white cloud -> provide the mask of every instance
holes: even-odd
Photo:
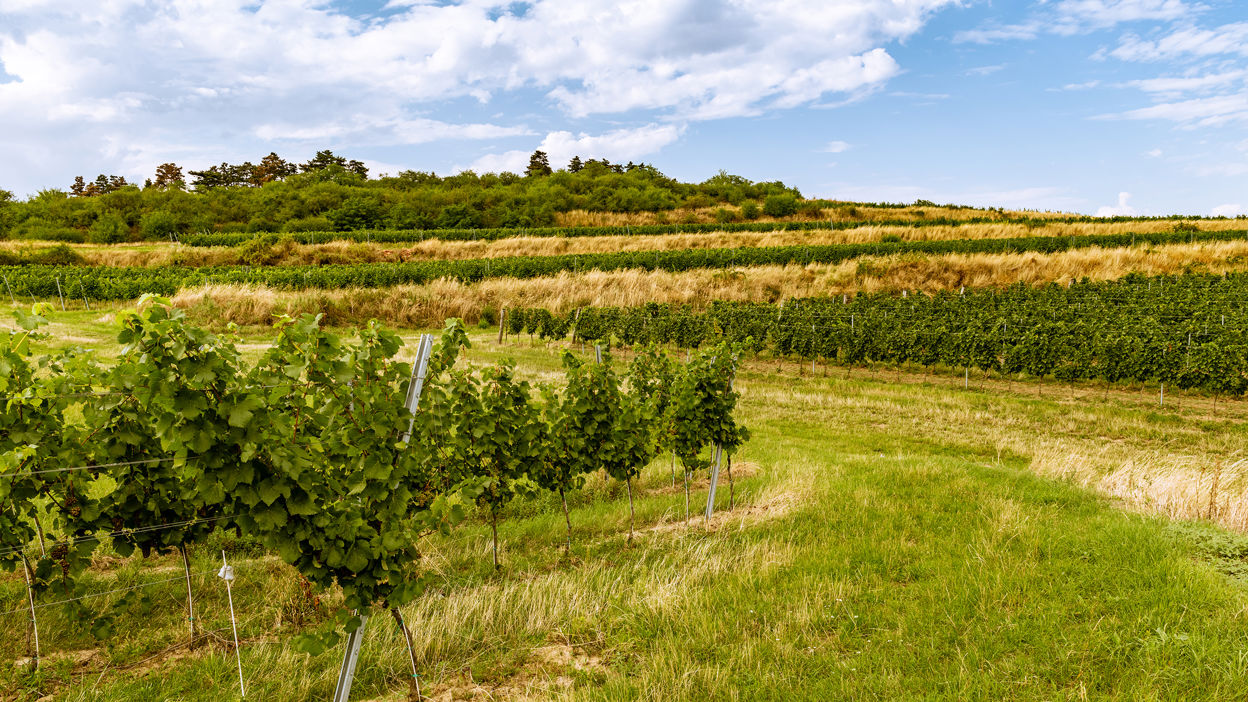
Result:
[[[1211,209],[1211,216],[1218,217],[1234,217],[1245,214],[1245,208],[1239,204],[1222,204]]]
[[[1033,17],[1024,22],[1006,25],[993,25],[958,32],[954,38],[955,42],[987,44],[1016,40],[1032,40],[1043,34],[1074,35],[1112,27],[1122,23],[1145,21],[1171,21],[1192,17],[1201,7],[1178,0],[1061,0],[1054,3],[1043,0],[1039,4],[1042,9]]]
[[[1133,109],[1116,115],[1107,115],[1104,117],[1117,117],[1136,120],[1167,120],[1189,126],[1218,126],[1230,123],[1248,120],[1248,93],[1199,98],[1157,104],[1149,107]]]
[[[1002,70],[1006,67],[1005,64],[1000,64],[996,65],[989,65],[976,67],[966,70],[967,75],[978,76],[987,76],[998,72]]]
[[[1148,151],[1145,155],[1151,158],[1157,158],[1162,157],[1163,153],[1162,149],[1158,148],[1153,149]]]
[[[852,147],[848,142],[837,140],[835,140],[828,143],[821,151],[827,153],[841,153]]]
[[[560,168],[574,156],[599,159],[604,158],[614,162],[632,161],[654,153],[677,140],[683,131],[683,127],[671,124],[653,124],[638,128],[617,130],[599,135],[579,134],[563,131],[549,133],[536,148],[546,152],[553,168]],[[503,153],[486,155],[478,159],[466,168],[479,172],[498,172],[507,171],[522,173],[527,166],[532,151],[512,150]]]
[[[16,80],[0,84],[0,122],[9,127],[0,139],[0,160],[29,178],[59,183],[78,169],[118,167],[96,144],[172,142],[214,147],[212,161],[268,148],[268,142],[328,139],[336,144],[412,144],[445,139],[495,139],[529,133],[525,127],[463,116],[462,98],[486,104],[505,94],[530,104],[545,95],[569,120],[591,115],[621,115],[626,129],[668,119],[674,123],[746,115],[809,104],[832,94],[861,97],[902,70],[884,46],[917,33],[931,14],[960,0],[739,0],[728,4],[709,0],[541,0],[509,5],[489,0],[463,0],[457,3],[393,0],[384,11],[362,19],[348,16],[331,3],[311,0],[180,0],[164,3],[122,0],[46,3],[0,0],[0,66]],[[25,153],[27,144],[42,144],[43,155]]]
[[[1191,57],[1206,57],[1226,54],[1248,56],[1248,21],[1223,25],[1212,29],[1201,29],[1194,27],[1185,27],[1175,30],[1156,39],[1142,39],[1134,35],[1128,35],[1122,39],[1118,47],[1108,52],[1108,56],[1126,61],[1155,61]]]
[[[1123,216],[1133,216],[1138,214],[1137,210],[1128,203],[1132,195],[1128,192],[1119,192],[1117,205],[1103,206],[1097,209],[1096,216],[1100,217]]]

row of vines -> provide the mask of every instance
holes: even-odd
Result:
[[[251,268],[239,266],[138,268],[34,265],[0,266],[0,274],[10,296],[104,300],[131,300],[143,294],[173,295],[180,289],[209,283],[260,284],[286,289],[336,289],[357,287],[376,288],[407,284],[419,284],[445,278],[468,282],[501,277],[530,278],[571,271],[639,269],[677,272],[699,269],[765,265],[836,263],[861,257],[914,253],[919,254],[1056,252],[1084,248],[1234,240],[1248,239],[1248,230],[1206,232],[1170,232],[1082,236],[883,242],[813,246],[788,246],[729,249],[694,249],[663,251],[630,251],[596,254],[510,257],[463,260]]]
[[[997,215],[968,218],[931,217],[916,221],[912,219],[770,222],[681,223],[626,226],[558,227],[404,230],[361,230],[322,232],[296,232],[288,235],[303,244],[331,241],[347,241],[389,243],[410,243],[436,239],[446,241],[493,240],[517,237],[586,237],[671,234],[678,233],[843,230],[871,226],[903,227],[956,226],[992,223],[1006,221],[1031,227],[1055,224],[1088,223],[1108,223],[1157,220],[1148,217],[1133,218],[1127,217],[1099,218],[1083,216],[1044,218],[1004,218]],[[269,235],[264,233],[218,232],[183,235],[179,241],[190,246],[233,246]]]
[[[315,317],[282,320],[276,342],[253,363],[241,356],[238,338],[197,329],[161,299],[121,315],[120,359],[105,367],[84,350],[36,353],[47,306],[16,314],[19,329],[6,335],[0,352],[0,568],[26,572],[35,601],[62,603],[71,618],[106,636],[110,616],[79,597],[79,575],[100,547],[120,555],[182,552],[221,529],[257,540],[319,588],[340,587],[345,599],[339,615],[298,640],[299,647],[314,654],[337,642],[339,626],[351,630],[372,607],[393,612],[418,596],[429,580],[419,567],[421,535],[445,531],[474,514],[494,526],[515,497],[547,490],[564,497],[598,470],[628,485],[630,499],[637,474],[659,454],[675,456],[689,474],[709,467],[712,444],[731,452],[749,436],[734,419],[733,365],[740,350],[724,343],[679,364],[655,349],[639,354],[625,367],[564,355],[564,383],[538,386],[521,379],[510,362],[480,368],[462,361],[468,341],[463,325],[450,320],[431,349],[419,380],[411,364],[397,360],[403,343],[395,334],[371,323],[348,338],[327,332]],[[423,382],[418,404],[402,398]]]
[[[538,309],[509,309],[504,324],[512,334],[527,333],[549,339],[562,339],[570,333],[583,340],[636,344],[672,344],[689,349],[723,342],[740,343],[752,351],[850,365],[881,363],[952,367],[1071,380],[1172,383],[1176,386],[1242,396],[1248,389],[1248,276],[1189,275],[1153,278],[1134,276],[1111,282],[1085,282],[1036,288],[1020,285],[1003,290],[971,290],[923,294],[860,294],[853,297],[794,299],[779,305],[717,301],[705,308],[655,304],[632,308],[584,308],[565,316]]]

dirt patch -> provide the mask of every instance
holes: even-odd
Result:
[[[760,470],[760,466],[755,463],[743,461],[739,462],[733,461],[731,475],[733,482],[755,476]],[[676,485],[665,484],[661,487],[647,489],[648,494],[684,494],[684,481],[677,471]],[[702,474],[699,470],[697,475],[692,476],[689,482],[690,491],[709,487],[710,480],[709,475]],[[729,473],[726,464],[721,469],[719,484],[719,489],[727,489],[729,482]]]
[[[568,690],[575,685],[575,676],[604,677],[610,670],[601,657],[589,652],[583,647],[560,642],[533,649],[523,670],[507,680],[498,684],[478,683],[462,679],[438,684],[426,693],[429,699],[438,702],[449,702],[497,700],[525,701],[549,699],[552,692]]]
[[[741,528],[758,522],[781,518],[792,512],[801,502],[800,496],[797,492],[783,491],[768,494],[751,504],[738,503],[733,509],[718,509],[710,520],[704,520],[705,498],[697,499],[691,495],[690,509],[691,513],[687,528],[682,513],[676,521],[662,522],[641,530],[641,532],[662,533],[683,529],[696,527],[705,531],[714,532],[724,528]]]

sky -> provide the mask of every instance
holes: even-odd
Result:
[[[535,0],[507,3],[472,0],[172,0],[164,3],[133,0],[0,0],[0,186],[24,198],[47,188],[67,189],[75,175],[117,174],[139,183],[169,160],[190,169],[260,158],[271,151],[298,162],[325,148],[369,164],[374,173],[523,170],[531,151],[543,148],[557,167],[574,155],[651,163],[670,176],[697,183],[723,170],[755,180],[784,180],[810,197],[899,202],[929,201],[1100,214],[1248,214],[1248,3],[1243,0],[659,0]]]

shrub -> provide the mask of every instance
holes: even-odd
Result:
[[[723,207],[715,209],[714,214],[715,222],[724,223],[729,223],[735,221],[737,217],[735,212]]]
[[[798,205],[796,197],[790,194],[777,194],[767,196],[764,201],[763,208],[763,213],[770,217],[785,217],[790,216],[796,213],[798,209]]]
[[[287,235],[279,237],[273,234],[253,238],[236,248],[239,260],[245,265],[256,266],[271,266],[279,264],[284,258],[295,250],[296,243],[292,236]]]
[[[87,241],[94,243],[108,244],[124,242],[129,238],[130,231],[123,218],[116,213],[106,212],[99,217],[87,230]]]
[[[740,211],[742,217],[747,220],[755,220],[759,215],[759,208],[756,202],[752,201],[746,201],[741,204]]]
[[[140,231],[143,239],[154,240],[171,239],[179,229],[178,218],[172,213],[161,210],[147,213],[140,219]]]
[[[332,231],[334,227],[333,223],[327,218],[323,216],[313,216],[311,217],[296,218],[288,221],[282,226],[282,231],[290,233],[309,232],[317,232]]]
[[[347,231],[379,228],[383,220],[383,211],[380,203],[375,198],[353,197],[343,202],[341,206],[328,212],[327,216],[337,231]]]

